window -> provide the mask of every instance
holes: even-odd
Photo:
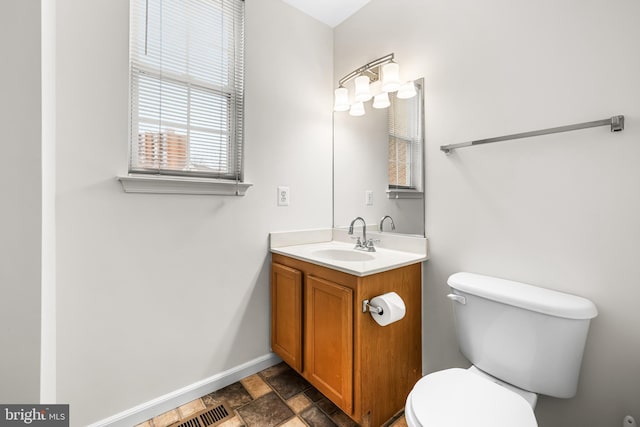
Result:
[[[243,182],[243,86],[244,2],[240,0],[131,0],[130,45],[130,150],[129,173],[167,176],[213,178],[238,182]]]

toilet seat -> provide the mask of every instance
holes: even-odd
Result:
[[[430,374],[419,380],[409,395],[406,408],[406,419],[411,427],[465,427],[469,426],[480,427],[538,427],[532,408],[523,397],[497,384],[464,369],[453,368]]]

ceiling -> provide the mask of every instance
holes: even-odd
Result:
[[[371,0],[281,0],[333,28],[338,25],[369,2]]]

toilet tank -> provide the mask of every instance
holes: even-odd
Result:
[[[453,292],[449,296],[453,301],[460,350],[476,367],[503,381],[532,392],[562,398],[572,398],[576,392],[584,348],[591,319],[597,316],[597,310],[594,304],[585,298],[517,282],[469,273],[456,273],[449,277],[448,283]]]

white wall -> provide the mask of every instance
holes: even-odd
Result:
[[[83,425],[106,417],[269,353],[269,275],[268,232],[276,230],[327,227],[331,225],[331,156],[332,30],[277,0],[247,0],[246,5],[246,180],[254,184],[245,197],[185,196],[125,194],[115,178],[127,169],[128,101],[128,0],[57,0],[57,225],[58,401],[72,404],[72,425]],[[276,186],[289,185],[292,194],[290,207],[276,207]]]
[[[536,411],[541,427],[618,426],[627,412],[640,419],[640,290],[640,264],[637,259],[640,236],[640,168],[637,163],[640,158],[640,58],[638,54],[640,3],[634,0],[613,0],[608,2],[496,0],[479,2],[474,0],[375,0],[335,30],[335,76],[340,76],[363,63],[393,51],[404,75],[426,78],[426,232],[430,240],[431,259],[425,264],[423,365],[426,372],[468,364],[457,350],[450,304],[445,300],[447,276],[457,271],[470,271],[523,281],[592,298],[600,310],[588,337],[578,395],[571,401],[541,397]],[[605,127],[463,149],[448,157],[439,151],[439,145],[606,118],[618,114],[626,115],[627,130],[613,135]]]
[[[41,245],[40,241],[41,219],[41,110],[40,57],[41,52],[40,35],[40,0],[10,0],[0,2],[0,49],[4,63],[0,71],[0,127],[2,131],[2,154],[0,158],[0,193],[3,197],[0,212],[0,329],[0,402],[5,403],[39,402],[40,362],[40,303]]]

